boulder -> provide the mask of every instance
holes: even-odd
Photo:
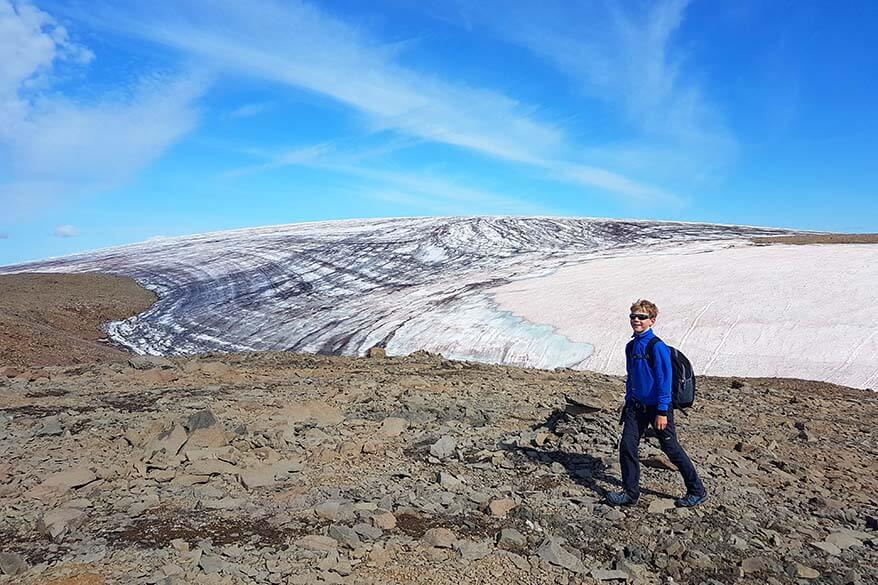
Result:
[[[37,524],[37,530],[42,534],[49,537],[53,542],[60,542],[68,534],[83,524],[87,517],[86,513],[80,509],[72,508],[57,508],[48,512],[41,516]]]

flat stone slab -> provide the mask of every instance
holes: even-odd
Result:
[[[97,479],[97,476],[89,469],[85,467],[77,467],[54,473],[46,478],[41,485],[45,487],[76,488],[89,484]]]
[[[338,542],[333,538],[327,536],[317,535],[307,535],[295,541],[295,545],[306,550],[318,552],[328,552],[337,550]]]
[[[456,440],[451,435],[445,435],[430,447],[430,454],[439,459],[444,459],[449,457],[454,454],[457,444]]]
[[[475,541],[470,541],[460,540],[455,543],[454,549],[464,561],[470,562],[478,560],[486,557],[492,553],[494,549],[493,543],[489,540]]]
[[[409,424],[406,419],[395,417],[389,417],[384,419],[380,428],[380,433],[385,436],[391,437],[395,437],[400,435],[408,428]]]
[[[84,511],[74,508],[57,508],[44,514],[39,520],[37,524],[37,530],[51,539],[56,542],[61,541],[68,533],[73,531],[84,523],[87,517]]]
[[[675,509],[675,505],[673,500],[667,499],[658,499],[654,500],[650,503],[647,511],[651,514],[662,514],[670,510]]]
[[[561,567],[578,574],[582,574],[587,571],[580,559],[562,547],[561,540],[553,537],[548,537],[543,543],[536,552],[538,556],[551,564]]]
[[[427,530],[421,539],[421,541],[429,546],[440,548],[452,548],[457,540],[456,535],[450,530],[446,528],[432,528]]]
[[[626,581],[630,578],[626,572],[619,570],[593,569],[590,573],[591,577],[598,581]]]

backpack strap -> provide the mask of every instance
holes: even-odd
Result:
[[[655,360],[654,357],[654,349],[657,344],[661,341],[659,337],[653,336],[648,342],[646,349],[646,354],[650,367],[654,367]]]

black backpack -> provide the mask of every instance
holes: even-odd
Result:
[[[682,352],[673,347],[669,346],[672,369],[672,408],[679,409],[685,409],[691,407],[695,400],[696,390],[695,376],[690,362]],[[651,367],[655,366],[653,352],[655,346],[660,340],[656,335],[649,340],[646,349],[646,357]],[[630,361],[632,355],[633,341],[626,344],[626,355]]]

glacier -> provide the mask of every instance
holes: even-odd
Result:
[[[642,293],[621,261],[643,266],[647,256],[669,262],[686,258],[688,268],[713,265],[731,251],[753,250],[755,261],[776,246],[752,246],[751,237],[795,233],[784,229],[691,223],[585,218],[521,217],[426,217],[332,221],[252,228],[157,240],[0,268],[0,272],[102,272],[132,277],[160,298],[147,312],[107,326],[110,339],[142,355],[182,355],[213,351],[230,352],[276,350],[356,356],[379,344],[392,356],[423,349],[453,358],[543,368],[567,367],[617,372],[619,361],[606,357],[627,339],[627,305]],[[670,305],[666,322],[670,342],[680,343],[684,351],[697,342],[696,353],[711,351],[710,340],[691,333],[678,339],[676,321],[686,322],[701,305]],[[848,348],[861,354],[854,364],[878,371],[874,358],[861,348],[862,336],[848,332],[832,337],[840,355]],[[735,367],[734,351],[747,340],[724,340],[720,358],[699,374]],[[865,373],[858,378],[828,367],[814,373],[820,379],[873,383]],[[758,360],[747,359],[738,375],[783,375],[784,368],[763,368]],[[592,270],[622,287],[611,294],[595,280],[583,277]],[[730,293],[748,285],[740,279],[726,282]],[[703,293],[694,288],[676,292],[696,299]],[[845,282],[859,287],[852,274]],[[845,360],[833,354],[836,367]],[[776,292],[783,299],[783,285]]]

